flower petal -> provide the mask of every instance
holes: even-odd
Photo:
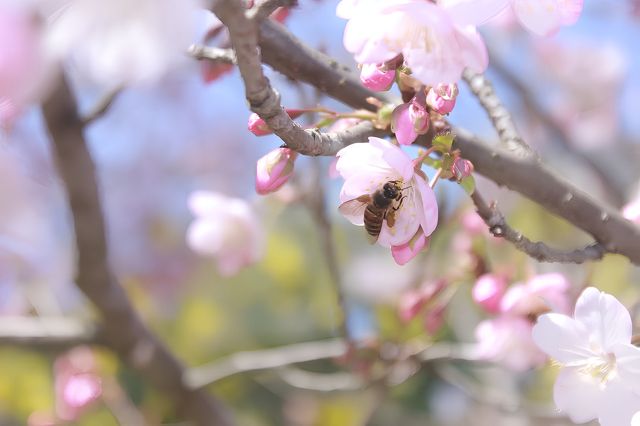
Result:
[[[572,25],[576,23],[580,16],[582,11],[583,7],[584,0],[559,0],[559,5],[561,16],[561,20],[563,25]]]
[[[567,414],[574,423],[584,423],[597,418],[601,409],[604,404],[602,399],[603,393],[600,386],[600,379],[589,375],[580,373],[578,368],[568,367],[570,368],[563,368],[559,374],[554,385],[553,394],[555,404],[559,409]]]
[[[456,24],[461,25],[479,25],[499,14],[505,8],[509,5],[509,0],[439,0],[438,4],[445,8]]]
[[[415,198],[417,199],[416,205],[419,210],[418,215],[423,232],[427,236],[431,234],[435,229],[438,223],[438,207],[436,197],[433,190],[422,177],[417,174],[413,178]]]
[[[576,302],[575,313],[574,318],[579,322],[583,324],[590,334],[603,348],[608,353],[614,345],[620,343],[626,344],[631,342],[632,328],[631,319],[628,311],[616,298],[593,287],[586,288]]]
[[[207,216],[214,216],[221,210],[226,211],[225,205],[229,199],[217,193],[199,190],[200,191],[194,191],[189,197],[187,203],[189,208],[194,215],[198,217]]]
[[[535,34],[543,36],[550,35],[559,29],[562,24],[562,11],[558,5],[557,0],[513,0],[513,9],[516,16],[523,26]]]
[[[628,343],[629,344],[617,344],[612,348],[616,358],[616,365],[621,380],[630,387],[633,388],[640,396],[640,348],[637,347]]]
[[[564,364],[577,365],[583,362],[594,355],[589,346],[589,330],[581,323],[565,315],[551,313],[540,316],[532,331],[532,337],[537,346],[551,357]]]
[[[340,150],[337,154],[338,159],[336,163],[336,169],[342,178],[346,180],[353,176],[361,175],[365,171],[372,172],[376,170],[389,170],[389,165],[383,159],[381,150],[368,143],[355,143]]]
[[[403,265],[407,263],[411,260],[426,247],[427,247],[429,240],[420,227],[414,236],[409,242],[399,246],[392,246],[391,251],[393,258],[398,265]]]
[[[414,167],[411,158],[399,147],[386,140],[374,137],[370,137],[369,142],[371,146],[379,149],[382,153],[383,160],[400,175],[405,182],[408,182],[414,174]]]
[[[420,225],[418,216],[414,191],[408,190],[406,196],[402,202],[401,206],[395,213],[395,225],[390,229],[386,220],[383,223],[377,242],[384,247],[399,246],[408,242],[416,233]]]
[[[598,418],[601,426],[612,426],[631,425],[634,414],[640,410],[640,397],[636,394],[623,382],[618,379],[607,382],[605,390],[601,397],[599,405],[599,414]]]

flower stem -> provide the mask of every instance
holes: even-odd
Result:
[[[429,186],[433,189],[442,174],[443,170],[442,168],[439,168],[433,178],[429,184]]]

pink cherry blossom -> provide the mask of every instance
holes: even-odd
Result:
[[[393,257],[397,264],[402,265],[406,264],[422,251],[427,249],[429,244],[429,238],[424,232],[420,226],[414,236],[406,243],[401,245],[391,246],[391,252]]]
[[[409,103],[402,104],[395,108],[392,114],[391,125],[391,130],[395,133],[397,141],[402,145],[410,145],[417,139],[418,135],[427,133],[429,126],[429,115],[426,106],[424,95],[419,99],[417,94]]]
[[[459,79],[463,69],[467,67],[480,73],[487,67],[487,53],[483,41],[473,26],[455,24],[454,19],[447,10],[432,2],[423,0],[343,0],[338,6],[338,15],[349,19],[345,29],[344,38],[345,48],[355,55],[355,59],[360,63],[382,63],[392,59],[399,54],[403,54],[405,63],[412,71],[412,75],[425,84],[434,85],[443,82],[454,82]]]
[[[230,276],[239,272],[242,268],[254,263],[261,258],[263,246],[263,235],[257,219],[250,205],[242,199],[228,197],[218,193],[203,191],[196,191],[189,196],[188,206],[196,218],[187,231],[187,242],[194,251],[202,255],[216,258],[219,274],[226,276]]]
[[[413,161],[397,146],[383,139],[369,137],[369,143],[352,144],[338,152],[337,170],[345,180],[340,195],[340,199],[342,203],[356,199],[363,195],[369,195],[382,188],[384,184],[390,181],[398,181],[402,189],[403,201],[396,206],[395,225],[391,228],[385,220],[376,243],[385,247],[400,246],[409,242],[420,228],[425,236],[430,235],[436,227],[438,218],[438,209],[434,193],[423,176],[415,171]],[[354,224],[360,226],[364,225],[364,207],[355,211],[346,211],[341,209],[342,214]]]
[[[458,93],[458,88],[456,84],[438,84],[438,85],[430,88],[426,100],[429,107],[440,114],[447,114],[451,112],[455,106]]]
[[[297,158],[297,153],[289,148],[277,148],[264,156],[257,161],[256,170],[256,180],[255,187],[258,194],[264,195],[276,191],[288,181],[293,172],[295,159]]]
[[[484,274],[478,278],[472,289],[473,300],[486,311],[490,313],[498,313],[500,310],[500,303],[506,290],[507,284],[506,280],[503,276],[494,274]]]
[[[55,374],[56,408],[57,415],[62,419],[71,421],[77,419],[84,409],[101,396],[102,392],[101,380],[97,372],[96,362],[92,351],[87,347],[77,347],[57,359],[54,368]]]
[[[364,64],[361,70],[360,79],[364,86],[374,91],[385,91],[390,89],[395,79],[396,73],[395,69],[385,69],[376,64]]]
[[[500,363],[515,371],[524,371],[530,368],[542,365],[546,360],[546,355],[537,348],[531,336],[532,325],[530,321],[525,318],[514,316],[500,316],[496,318],[483,321],[476,327],[475,334],[478,344],[477,353],[478,357]]]
[[[541,315],[533,329],[532,336],[537,346],[562,366],[554,386],[554,400],[558,409],[564,412],[576,423],[583,423],[596,419],[604,426],[630,425],[633,416],[640,410],[640,348],[631,344],[632,332],[632,322],[628,311],[616,298],[595,288],[591,287],[584,290],[576,302],[574,317],[553,313]]]
[[[550,273],[535,276],[523,284],[516,284],[511,286],[501,301],[500,308],[502,312],[514,315],[529,316],[534,316],[550,311],[562,313],[567,313],[569,309],[568,291],[571,285],[564,275],[557,273]]]
[[[528,30],[537,35],[550,35],[557,31],[560,27],[575,24],[581,14],[584,0],[439,0],[438,3],[446,8],[460,25],[471,24],[476,25],[496,16],[506,8],[510,6],[521,24]]]

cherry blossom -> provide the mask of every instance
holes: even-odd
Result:
[[[455,106],[458,93],[458,88],[456,84],[442,84],[442,83],[429,89],[426,100],[429,107],[440,114],[449,114]]]
[[[420,96],[416,95],[409,103],[402,104],[395,108],[392,114],[391,125],[391,130],[395,133],[397,141],[402,145],[410,145],[417,139],[418,135],[427,133],[430,123],[429,118],[429,114],[427,110],[425,96]]]
[[[365,87],[375,91],[386,91],[392,86],[395,79],[396,73],[395,69],[386,69],[376,64],[364,64],[362,67],[360,77],[361,81]]]
[[[288,148],[277,148],[264,156],[257,161],[256,170],[256,182],[255,187],[258,194],[264,195],[276,191],[286,183],[292,175],[294,167],[294,163],[297,156],[296,152]]]
[[[583,291],[576,303],[573,317],[561,314],[551,313],[540,316],[531,334],[537,346],[562,366],[554,386],[554,400],[558,408],[569,416],[575,423],[584,423],[597,418],[602,426],[617,426],[631,424],[631,419],[640,409],[640,349],[631,344],[632,330],[631,318],[625,307],[614,297],[591,287]]]
[[[570,287],[570,283],[564,275],[559,273],[539,274],[522,284],[513,284],[509,289],[501,300],[500,309],[503,313],[532,317],[551,311],[562,313],[569,313],[569,304],[567,293]]]
[[[483,41],[472,25],[457,25],[448,10],[430,1],[418,0],[342,0],[338,6],[337,11],[338,16],[349,19],[345,29],[344,38],[345,48],[355,55],[356,61],[367,64],[382,63],[402,54],[406,65],[411,69],[412,75],[425,84],[435,85],[442,82],[456,82],[465,67],[481,73],[487,67],[487,54]]]
[[[477,304],[490,313],[498,313],[500,309],[500,303],[505,292],[506,291],[507,283],[503,276],[495,274],[484,274],[478,278],[472,290],[473,299]]]
[[[440,0],[437,2],[447,8],[458,24],[472,24],[476,25],[497,15],[506,8],[510,6],[521,24],[528,30],[537,35],[550,35],[557,31],[560,27],[575,24],[581,14],[584,0]]]
[[[90,404],[102,395],[102,383],[97,371],[96,361],[92,352],[88,347],[77,347],[57,359],[54,366],[55,376],[56,404],[56,414],[63,420],[75,420]]]
[[[364,195],[369,195],[382,188],[385,183],[392,181],[397,182],[402,189],[402,202],[397,203],[394,226],[390,227],[386,220],[383,223],[377,243],[385,247],[401,246],[408,243],[419,233],[428,236],[435,230],[438,218],[438,209],[434,193],[421,173],[416,171],[414,163],[399,147],[383,139],[369,137],[369,143],[359,143],[353,144],[339,151],[336,169],[345,180],[339,199],[344,203]],[[364,226],[364,207],[353,211],[340,210],[353,225]]]
[[[198,0],[140,0],[133,4],[126,0],[113,0],[105,2],[98,0],[70,0],[57,13],[52,15],[46,38],[47,50],[53,58],[63,60],[69,58],[84,76],[108,86],[155,81],[171,69],[188,59],[184,52],[197,36],[210,13],[201,9]]]
[[[249,204],[241,199],[228,197],[218,193],[203,191],[196,191],[189,196],[188,204],[190,209],[196,218],[187,231],[187,242],[194,251],[202,255],[216,257],[219,274],[229,276],[236,274],[242,268],[258,261],[262,254],[263,236],[256,217]]]

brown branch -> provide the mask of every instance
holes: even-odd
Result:
[[[116,87],[107,93],[97,101],[96,105],[94,105],[92,109],[87,115],[82,118],[83,124],[86,126],[103,117],[107,112],[115,101],[118,96],[122,93],[123,89],[122,87]]]
[[[456,130],[457,135],[455,144],[474,165],[476,171],[497,183],[522,194],[591,235],[609,252],[625,255],[635,264],[640,264],[640,228],[623,218],[618,211],[602,204],[555,175],[534,158],[519,158],[504,151],[487,145],[463,130]],[[367,96],[375,96],[384,102],[390,102],[388,96],[376,94],[366,91],[367,95],[362,94],[362,85],[355,78],[350,78],[346,68],[333,61],[334,66],[328,66],[328,57],[305,46],[281,26],[265,21],[261,27],[261,46],[265,61],[277,70],[290,77],[314,84],[314,81],[334,83],[341,80],[342,84],[317,84],[318,88],[327,94],[355,108],[362,108]],[[418,142],[424,145],[430,145],[429,137],[421,137]]]
[[[113,275],[109,266],[105,227],[98,190],[95,167],[83,135],[83,121],[78,117],[76,102],[66,81],[62,81],[42,107],[53,144],[54,153],[61,178],[66,188],[74,223],[77,251],[77,270],[76,285],[96,307],[101,316],[105,343],[120,356],[121,360],[135,370],[146,380],[172,399],[180,413],[199,425],[232,425],[228,414],[218,401],[204,391],[190,390],[183,381],[184,367],[144,324],[129,301],[126,294]]]
[[[189,47],[187,53],[196,59],[201,60],[207,60],[215,63],[232,64],[236,64],[236,57],[234,51],[229,48],[220,48],[194,44]]]
[[[511,243],[518,249],[522,251],[531,257],[541,262],[578,263],[602,259],[606,251],[600,244],[596,243],[591,244],[581,249],[570,251],[564,251],[552,248],[542,242],[534,242],[513,229],[507,223],[503,215],[494,203],[489,207],[477,190],[471,196],[479,215],[485,222],[489,228],[490,232],[496,237],[503,238]]]
[[[542,105],[537,101],[535,96],[530,89],[503,64],[493,56],[491,59],[491,68],[508,84],[518,92],[520,101],[529,109],[544,126],[544,127],[552,136],[551,140],[558,144],[572,155],[582,161],[599,181],[603,188],[605,193],[610,199],[614,206],[619,207],[623,205],[626,198],[624,193],[604,166],[582,150],[574,147],[566,131]]]
[[[294,7],[298,4],[297,0],[262,0],[248,12],[249,19],[259,22],[269,17],[274,11],[280,7]]]
[[[505,148],[513,153],[524,157],[537,155],[521,137],[509,112],[504,106],[496,94],[490,81],[481,73],[476,73],[466,68],[463,74],[463,78],[480,103],[487,113]]]

